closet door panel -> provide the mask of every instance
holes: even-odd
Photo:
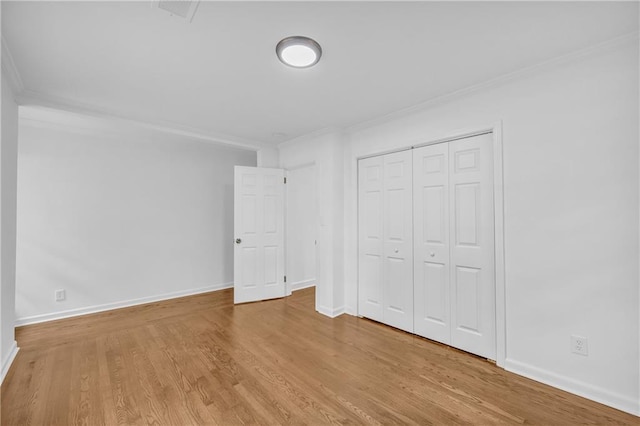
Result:
[[[383,271],[383,322],[406,331],[413,332],[413,262],[412,195],[412,151],[404,151],[383,156],[384,173],[383,186],[383,248],[384,252]]]
[[[358,208],[359,260],[359,314],[378,321],[383,321],[383,261],[384,257],[383,230],[383,181],[384,177],[383,160],[380,156],[358,161],[358,178],[359,192]]]
[[[493,171],[492,134],[488,134],[449,142],[450,192],[450,208],[452,212],[450,225],[451,245],[450,291],[451,305],[451,344],[456,347],[495,360],[495,311]]]
[[[449,277],[450,273],[449,250],[449,179],[448,144],[437,144],[415,149],[413,154],[414,172],[414,323],[416,334],[447,344],[450,344],[450,304]]]
[[[412,170],[411,151],[403,151],[383,156],[384,166],[384,225],[383,229],[384,241],[384,266],[383,270],[384,306],[384,323],[413,333],[413,239],[411,206],[413,201],[412,190]]]
[[[359,314],[384,323],[495,360],[495,304],[493,170],[492,135],[487,134],[361,160],[358,167],[359,265]]]

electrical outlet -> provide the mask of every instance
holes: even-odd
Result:
[[[55,301],[64,301],[66,298],[66,293],[64,289],[60,289],[55,291]]]
[[[588,338],[576,335],[571,335],[571,351],[574,353],[579,354],[584,356],[588,356]]]

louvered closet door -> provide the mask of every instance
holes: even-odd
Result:
[[[413,235],[412,222],[412,155],[410,151],[396,153],[360,160],[358,165],[359,193],[358,208],[359,226],[359,313],[363,316],[408,331],[413,332],[413,281],[412,270],[413,254],[412,239]]]
[[[449,144],[443,143],[415,149],[414,154],[414,251],[414,322],[416,334],[450,345],[451,336],[450,329],[450,255],[449,232]]]
[[[484,357],[495,359],[496,354],[495,341],[495,294],[493,168],[492,135],[488,134],[449,142],[450,196],[451,276],[450,296],[451,300],[451,345]]]

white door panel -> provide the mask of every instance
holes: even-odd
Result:
[[[450,343],[450,289],[449,200],[449,179],[448,144],[437,144],[415,149],[413,154],[414,168],[414,282],[414,321],[416,334],[447,344]]]
[[[415,255],[414,259],[415,295],[415,329],[417,334],[489,358],[495,358],[495,310],[493,224],[493,194],[492,135],[487,134],[414,149],[414,199]]]
[[[495,292],[492,134],[486,134],[386,155],[360,160],[358,174],[359,184],[359,313],[364,316],[488,358],[495,359]]]
[[[358,177],[359,187],[358,213],[359,239],[359,313],[363,316],[379,321],[383,321],[383,186],[383,161],[380,156],[359,161]]]
[[[285,293],[284,278],[284,170],[236,166],[234,186],[234,232],[236,240],[234,247],[234,303],[240,303],[284,297]]]
[[[492,134],[487,134],[449,142],[450,172],[450,207],[453,212],[450,233],[452,237],[451,256],[451,279],[450,296],[453,302],[451,306],[451,345],[494,360],[496,355],[495,336],[495,299],[493,169]]]
[[[412,236],[412,214],[411,210],[412,198],[412,164],[410,151],[406,151],[359,161],[359,282],[359,313],[363,316],[409,331],[413,331]]]
[[[384,224],[383,229],[384,251],[383,280],[384,297],[383,304],[384,309],[383,318],[385,323],[413,333],[413,250],[412,243],[413,239],[412,218],[412,151],[404,151],[383,156],[384,175],[383,184],[383,210]]]

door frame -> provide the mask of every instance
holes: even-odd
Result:
[[[492,134],[493,147],[494,225],[495,298],[496,346],[496,364],[503,369],[506,357],[506,291],[505,266],[504,217],[504,194],[502,121],[500,120],[489,125],[459,130],[450,132],[444,137],[416,143],[395,149],[377,152],[355,158],[356,191],[358,190],[357,173],[359,160],[391,153],[457,140],[488,133]],[[359,300],[359,268],[356,266],[357,287],[356,292],[357,300]],[[361,317],[358,304],[356,304],[356,315]],[[356,218],[359,217],[358,213],[359,205],[356,205]],[[356,238],[356,248],[358,248],[359,238]]]

